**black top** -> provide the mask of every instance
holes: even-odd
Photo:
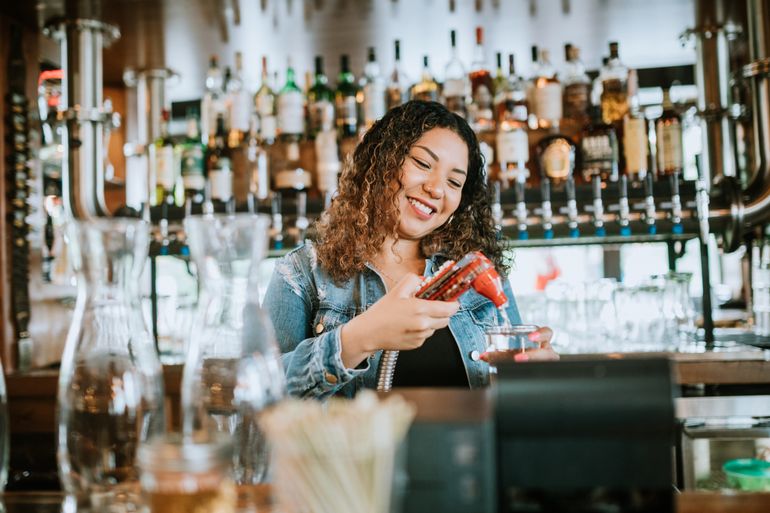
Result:
[[[414,350],[399,352],[392,384],[394,387],[469,387],[468,379],[460,352],[449,328],[443,328],[438,330],[424,342],[422,346]]]

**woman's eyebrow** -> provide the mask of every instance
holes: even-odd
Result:
[[[427,147],[422,145],[416,145],[414,146],[424,150],[437,162],[440,160],[438,156],[431,150]]]

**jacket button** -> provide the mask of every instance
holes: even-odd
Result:
[[[322,323],[318,323],[315,328],[316,335],[317,334],[321,334],[324,330],[325,328],[323,324]]]
[[[332,374],[328,372],[325,372],[324,375],[325,378],[328,383],[333,384],[331,385],[337,384],[338,380],[338,378]]]
[[[477,350],[472,350],[469,355],[472,361],[479,361],[480,359],[480,352]]]

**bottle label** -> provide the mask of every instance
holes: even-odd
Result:
[[[502,131],[498,132],[496,140],[498,159],[502,167],[506,167],[507,164],[512,163],[523,167],[529,159],[529,144],[527,132],[522,129],[516,129],[511,131]]]
[[[156,149],[156,181],[157,185],[162,187],[167,191],[173,190],[175,181],[174,170],[174,160],[173,147],[169,145]]]
[[[260,119],[260,131],[262,138],[266,140],[270,140],[275,139],[277,131],[277,121],[275,116],[269,115],[267,116],[262,116]]]
[[[618,180],[613,171],[618,167],[614,164],[617,162],[617,148],[612,137],[605,134],[599,135],[591,135],[585,136],[582,140],[581,145],[583,160],[583,175],[589,181],[593,175],[600,175],[603,179]]]
[[[401,90],[397,87],[389,87],[386,91],[386,106],[388,110],[398,106],[403,103],[403,94]]]
[[[227,201],[233,196],[233,176],[230,164],[230,160],[226,158],[220,158],[216,167],[209,171],[209,178],[211,194],[212,199]]]
[[[273,94],[263,94],[257,96],[256,101],[256,108],[257,112],[261,117],[270,116],[274,116],[275,100]]]
[[[249,96],[244,89],[232,95],[230,106],[230,115],[231,127],[243,133],[248,132],[251,110],[251,106]]]
[[[648,168],[648,152],[646,122],[645,118],[626,117],[624,121],[623,140],[623,144],[626,167],[627,174],[642,178],[646,175]]]
[[[445,98],[456,97],[464,97],[467,93],[467,84],[465,80],[461,79],[448,79],[444,82],[443,89],[443,95]]]
[[[533,96],[533,112],[537,118],[550,121],[557,121],[561,119],[562,115],[562,108],[561,87],[559,83],[555,82],[550,82],[540,87],[535,87],[532,92]]]
[[[277,122],[279,132],[283,134],[302,134],[304,131],[304,109],[302,92],[297,91],[293,91],[279,95],[278,102],[278,118]]]
[[[566,180],[572,173],[572,168],[574,164],[571,147],[569,143],[562,139],[554,139],[546,146],[541,158],[541,162],[544,174],[552,180]]]
[[[317,163],[318,188],[323,191],[331,191],[336,190],[337,184],[337,176],[340,170],[341,166],[338,154],[337,135],[334,130],[322,131],[317,135],[315,143]]]
[[[383,117],[386,111],[385,99],[386,95],[384,84],[378,81],[374,81],[366,84],[364,87],[364,110],[365,122],[367,126],[371,126],[375,121]]]
[[[324,130],[327,130],[334,126],[334,106],[329,100],[320,100],[310,105],[310,115],[311,133],[316,134]]]
[[[565,86],[563,97],[563,114],[565,118],[569,118],[579,120],[586,118],[588,113],[590,92],[590,84],[586,83],[575,83]]]
[[[358,118],[357,113],[357,104],[355,96],[345,96],[337,100],[337,115],[338,125],[345,127],[356,127]]]
[[[202,191],[205,187],[205,181],[203,157],[203,149],[195,143],[184,148],[182,152],[181,163],[181,171],[184,188],[187,190]]]
[[[657,128],[658,154],[658,159],[659,171],[666,174],[672,174],[682,169],[683,165],[682,138],[681,124],[677,121],[669,123],[659,123]]]

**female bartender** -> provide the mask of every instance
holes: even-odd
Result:
[[[368,130],[341,174],[338,193],[328,211],[319,219],[317,243],[307,243],[286,255],[276,265],[265,300],[282,351],[289,393],[297,396],[322,398],[334,394],[353,395],[360,387],[375,388],[381,350],[400,350],[392,386],[442,386],[481,387],[489,382],[489,366],[478,358],[485,348],[484,329],[500,323],[497,307],[472,289],[454,302],[430,301],[413,297],[422,277],[432,275],[447,258],[457,260],[470,251],[483,251],[503,277],[508,270],[492,219],[482,161],[477,139],[465,120],[435,102],[411,101],[389,112]],[[541,342],[541,349],[516,356],[520,359],[558,359],[550,344],[551,330],[543,327],[529,338]],[[504,279],[508,316],[513,323],[521,322],[508,281]]]

